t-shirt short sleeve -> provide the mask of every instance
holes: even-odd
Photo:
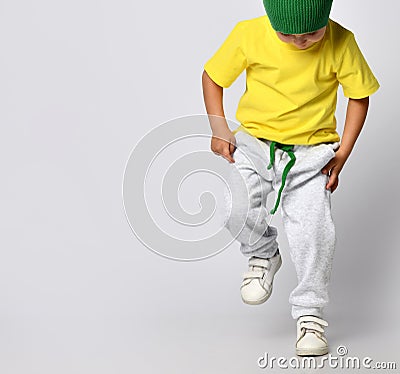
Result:
[[[245,37],[244,32],[244,22],[242,21],[235,26],[223,43],[211,58],[204,64],[204,69],[213,81],[221,87],[228,88],[237,78],[247,66],[247,61],[245,53],[245,45],[244,41]]]
[[[342,86],[344,95],[349,98],[360,99],[369,96],[379,89],[380,86],[377,80],[373,74],[358,46],[353,34],[351,33],[348,42],[345,47],[342,58],[337,70],[337,79]]]

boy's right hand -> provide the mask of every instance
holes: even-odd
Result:
[[[236,139],[232,131],[228,129],[217,133],[213,133],[213,136],[211,142],[211,149],[214,153],[223,157],[230,163],[234,163],[235,161],[233,157],[233,154],[236,148]]]

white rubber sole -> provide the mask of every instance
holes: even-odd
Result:
[[[329,348],[328,347],[324,347],[322,348],[305,349],[303,348],[296,348],[296,354],[299,356],[321,356],[326,354],[329,352]]]

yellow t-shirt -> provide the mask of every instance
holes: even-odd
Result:
[[[271,26],[268,17],[264,16],[238,22],[221,46],[205,64],[204,69],[215,83],[227,89],[246,68],[246,89],[239,102],[236,117],[241,126],[233,132],[243,129],[256,137],[275,141],[285,144],[314,144],[340,141],[337,131],[335,114],[337,98],[337,90],[340,82],[346,97],[355,99],[369,96],[379,88],[379,84],[371,71],[356,42],[353,33],[332,20],[329,20],[326,32],[322,40],[303,50],[298,49],[293,45],[281,41]]]

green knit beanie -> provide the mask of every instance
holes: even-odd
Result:
[[[287,34],[300,34],[313,32],[327,25],[333,0],[263,0],[264,6],[268,17],[274,30]]]

